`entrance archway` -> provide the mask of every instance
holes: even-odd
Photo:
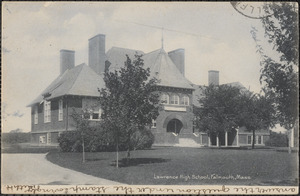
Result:
[[[183,126],[183,124],[180,120],[176,119],[173,119],[169,121],[167,125],[167,132],[172,132],[178,134],[179,134]]]

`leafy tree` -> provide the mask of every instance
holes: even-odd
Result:
[[[265,30],[265,37],[268,41],[278,53],[280,60],[279,62],[273,58],[265,54],[264,48],[260,45],[260,41],[257,37],[257,31],[254,27],[251,33],[257,45],[257,52],[262,56],[261,65],[261,74],[260,81],[266,85],[266,89],[272,94],[276,103],[276,107],[277,111],[276,115],[280,125],[288,129],[292,129],[297,121],[298,117],[298,93],[299,95],[298,86],[298,71],[299,45],[298,8],[296,2],[277,2],[273,3],[266,3],[264,7],[267,17],[263,17],[261,21]]]
[[[254,148],[255,142],[255,131],[263,129],[267,129],[271,126],[274,126],[275,118],[274,120],[274,115],[275,111],[273,101],[268,95],[263,95],[255,94],[248,92],[246,93],[242,93],[237,103],[239,110],[238,121],[237,121],[239,126],[245,126],[248,131],[252,131],[253,135],[252,148]]]
[[[288,145],[288,139],[287,134],[277,133],[272,131],[270,132],[270,136],[269,140],[267,140],[265,144],[266,144],[266,146],[283,147],[287,147]]]
[[[91,128],[89,123],[90,123],[88,119],[84,118],[87,114],[89,117],[89,113],[88,110],[85,110],[81,113],[79,113],[75,111],[71,114],[71,116],[74,120],[76,124],[76,129],[80,134],[80,140],[77,140],[77,144],[78,143],[80,142],[82,146],[82,161],[84,164],[85,160],[85,138],[87,133]]]
[[[123,66],[119,71],[107,72],[104,75],[104,79],[106,87],[100,90],[100,104],[103,111],[101,116],[103,119],[103,124],[105,128],[110,134],[116,144],[117,157],[116,164],[118,168],[118,154],[120,142],[124,143],[127,147],[127,163],[129,163],[130,155],[130,151],[132,150],[131,141],[137,130],[142,130],[146,126],[151,124],[153,118],[155,120],[158,115],[159,100],[158,95],[154,92],[157,81],[155,78],[149,79],[150,73],[150,68],[144,69],[143,67],[144,63],[140,56],[136,55],[133,61],[126,55],[127,58]]]
[[[202,131],[206,132],[209,136],[213,134],[217,135],[218,138],[222,132],[229,131],[233,128],[237,128],[238,124],[237,123],[237,119],[238,111],[237,104],[239,99],[240,93],[240,88],[224,85],[219,86],[209,85],[204,91],[204,96],[198,100],[203,107],[195,111],[196,121],[196,126]],[[217,143],[218,147],[220,145]]]

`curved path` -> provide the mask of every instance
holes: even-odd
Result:
[[[107,185],[122,184],[120,183],[88,175],[72,170],[58,166],[46,160],[46,154],[1,154],[1,184],[4,185]]]

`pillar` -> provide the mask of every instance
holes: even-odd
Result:
[[[236,146],[239,146],[239,126],[237,129],[236,135],[236,139],[237,143],[236,141]]]
[[[211,142],[209,134],[208,136],[208,144],[209,148],[211,146]]]
[[[228,133],[229,132],[225,131],[225,147],[229,146],[228,145]]]
[[[219,135],[217,135],[216,140],[216,144],[218,148],[219,146]]]

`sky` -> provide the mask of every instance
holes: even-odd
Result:
[[[220,74],[220,84],[238,81],[252,91],[258,93],[261,87],[259,82],[260,70],[260,57],[256,50],[255,43],[250,32],[252,27],[256,28],[262,45],[270,55],[277,56],[263,37],[263,30],[260,20],[247,17],[236,11],[229,2],[156,2],[129,2],[125,3],[117,2],[3,2],[2,7],[2,95],[2,123],[1,130],[5,133],[18,128],[26,132],[31,131],[31,110],[26,106],[42,92],[59,74],[59,50],[64,49],[75,50],[75,64],[88,63],[88,39],[98,34],[106,34],[106,52],[113,46],[141,50],[147,53],[160,48],[163,33],[164,48],[167,52],[179,48],[185,48],[185,77],[197,85],[208,85],[208,70],[218,70]]]

